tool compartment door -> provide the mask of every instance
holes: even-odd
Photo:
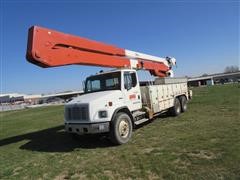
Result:
[[[152,106],[153,112],[156,113],[160,111],[158,100],[158,97],[157,86],[153,85],[154,86],[149,86],[149,92]]]

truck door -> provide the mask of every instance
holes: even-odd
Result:
[[[128,107],[131,110],[129,111],[133,111],[141,108],[142,106],[141,100],[141,96],[139,84],[136,74],[136,72],[132,71],[124,71],[123,76],[123,91],[125,102]]]

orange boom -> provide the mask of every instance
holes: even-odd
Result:
[[[72,35],[66,34],[56,31],[36,26],[34,26],[29,29],[28,38],[28,42],[26,58],[30,62],[41,67],[52,67],[70,65],[76,64],[79,65],[85,65],[107,67],[120,68],[127,67],[125,68],[141,69],[148,70],[152,75],[162,77],[171,76],[171,69],[172,65],[175,65],[175,59],[167,57],[166,58],[162,58],[141,53],[121,48],[103,43]]]

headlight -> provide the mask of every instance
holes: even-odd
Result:
[[[99,111],[98,115],[99,113],[99,118],[106,118],[107,116],[107,111]]]

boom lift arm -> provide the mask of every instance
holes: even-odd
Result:
[[[70,65],[76,64],[79,65],[86,65],[119,68],[128,67],[126,68],[141,69],[148,70],[152,75],[162,77],[171,76],[172,71],[171,70],[172,66],[176,64],[176,60],[170,57],[162,58],[128,50],[114,46],[80,37],[75,36],[40,27],[34,26],[29,29],[28,38],[28,42],[26,58],[30,62],[41,67],[52,67]]]

